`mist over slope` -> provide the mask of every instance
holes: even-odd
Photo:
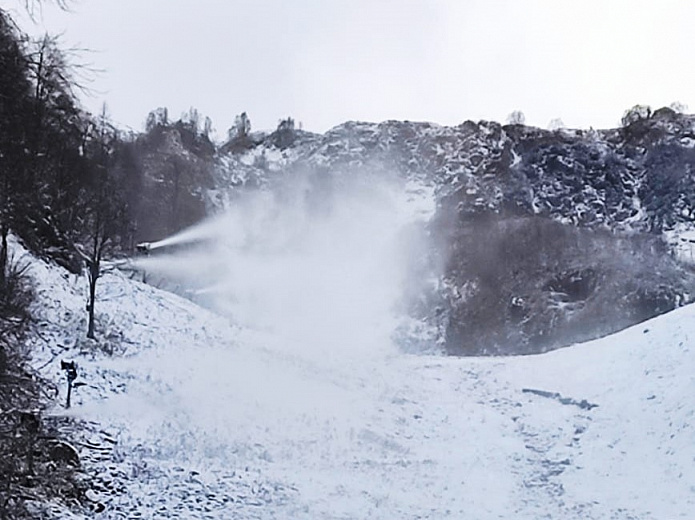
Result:
[[[103,512],[68,511],[59,502],[52,505],[53,518],[117,518],[137,515],[154,518],[452,518],[491,518],[652,519],[687,517],[695,506],[693,460],[695,410],[689,397],[695,387],[693,309],[691,305],[613,336],[538,356],[499,358],[462,358],[400,355],[397,350],[354,343],[368,338],[353,334],[330,338],[323,334],[332,324],[318,324],[318,337],[239,326],[184,299],[112,272],[102,279],[98,341],[83,340],[85,283],[57,268],[35,260],[31,272],[37,288],[36,317],[42,335],[30,337],[35,366],[62,385],[60,359],[71,358],[80,363],[79,381],[70,415],[85,421],[74,442],[91,485],[86,506]],[[66,411],[57,406],[53,413],[62,416]]]
[[[316,195],[315,179],[296,174],[267,189],[247,192],[219,215],[149,246],[152,255],[135,260],[132,265],[146,271],[148,279],[155,283],[161,278],[184,287],[183,294],[217,311],[239,325],[272,332],[292,341],[302,338],[305,350],[318,348],[314,356],[334,355],[337,349],[345,355],[360,356],[372,349],[388,348],[395,321],[404,313],[398,307],[409,281],[411,257],[425,254],[428,246],[420,229],[431,214],[433,201],[418,192],[410,192],[402,179],[357,175],[343,180],[340,185]]]

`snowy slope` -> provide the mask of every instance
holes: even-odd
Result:
[[[604,339],[538,356],[518,358],[449,358],[400,354],[393,348],[343,348],[338,337],[322,355],[294,340],[269,332],[241,328],[185,300],[114,273],[100,281],[98,311],[102,338],[96,343],[82,341],[85,283],[37,261],[31,273],[37,281],[41,339],[35,335],[35,363],[45,374],[60,380],[60,359],[77,359],[83,386],[76,390],[73,414],[87,421],[77,440],[85,470],[95,481],[94,503],[105,505],[104,513],[85,513],[87,518],[226,518],[331,519],[380,518],[651,519],[692,518],[695,508],[695,307],[689,306]],[[114,357],[100,351],[111,344]]]

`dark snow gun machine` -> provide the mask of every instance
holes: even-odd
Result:
[[[136,245],[136,250],[139,252],[144,253],[148,253],[151,249],[151,243],[149,242],[144,242]]]

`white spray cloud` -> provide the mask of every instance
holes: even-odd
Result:
[[[403,292],[408,263],[418,246],[408,228],[421,213],[422,200],[406,190],[404,182],[365,174],[346,179],[293,176],[270,190],[249,193],[238,199],[224,214],[152,245],[153,249],[180,244],[193,244],[179,250],[142,259],[136,263],[148,271],[176,280],[196,294],[199,299],[243,326],[272,333],[283,339],[285,349],[307,357],[338,360],[367,355],[383,355],[393,350],[390,337],[395,325],[394,308]]]

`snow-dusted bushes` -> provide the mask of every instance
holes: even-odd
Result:
[[[32,291],[26,273],[30,263],[10,258],[0,278],[0,371],[4,371],[9,358],[13,355],[25,331],[30,317],[29,308],[32,301]]]
[[[27,273],[30,266],[29,261],[10,259],[0,281],[0,476],[0,519],[38,518],[41,513],[42,504],[54,497],[78,503],[84,488],[78,481],[75,470],[78,463],[77,459],[67,460],[62,454],[70,446],[59,440],[54,426],[48,424],[42,413],[44,408],[57,396],[55,387],[30,368],[27,359],[29,354],[24,347],[24,337],[31,324],[30,307],[33,301],[33,292]]]
[[[602,336],[676,308],[686,302],[695,285],[695,278],[677,265],[659,239],[649,235],[619,235],[604,231],[575,227],[536,217],[501,219],[493,215],[466,220],[451,239],[445,283],[449,314],[446,336],[448,351],[457,354],[506,354],[539,352]]]

